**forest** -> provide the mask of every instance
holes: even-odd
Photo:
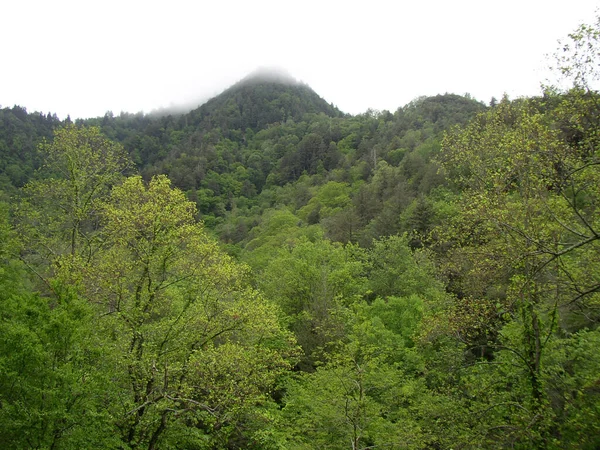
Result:
[[[93,119],[64,120],[17,106],[0,108],[0,441],[4,449],[349,449],[600,449],[600,205],[600,92],[600,18],[567,36],[551,63],[557,79],[537,97],[492,99],[487,105],[467,95],[445,94],[418,98],[396,110],[347,115],[300,82],[249,76],[191,112],[174,114],[112,113]]]

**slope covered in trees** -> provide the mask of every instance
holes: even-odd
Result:
[[[61,124],[55,115],[36,113],[30,114],[23,108],[15,106],[11,108],[0,109],[0,191],[4,191],[6,195],[14,193],[14,189],[24,186],[31,176],[34,170],[38,168],[41,163],[41,159],[37,152],[37,146],[43,138],[51,139],[53,129]]]
[[[247,78],[192,112],[175,116],[112,115],[71,124],[16,108],[2,110],[6,129],[2,129],[3,202],[0,209],[0,437],[6,448],[291,449],[448,448],[593,449],[600,445],[599,332],[600,308],[598,110],[598,93],[591,84],[597,77],[600,25],[582,26],[562,49],[556,64],[570,87],[548,89],[541,98],[496,101],[488,107],[468,97],[449,94],[420,98],[397,110],[346,116],[317,96],[309,87],[282,78]]]

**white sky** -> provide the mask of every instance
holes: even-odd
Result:
[[[180,0],[144,1],[136,0],[72,1],[62,0],[5,0],[0,10],[0,106],[24,105],[29,111],[56,112],[62,119],[69,113],[72,118],[101,116],[107,111],[146,111],[214,95],[259,66],[277,66],[287,69],[294,77],[309,84],[318,94],[347,113],[361,113],[369,108],[393,111],[418,96],[450,92],[460,94],[468,93],[485,102],[506,92],[511,97],[540,94],[540,84],[545,78],[546,56],[557,50],[557,40],[564,39],[581,23],[593,23],[599,1],[518,0],[491,1],[447,0],[288,1],[240,0],[190,1]]]

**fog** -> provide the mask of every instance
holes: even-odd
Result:
[[[369,108],[394,110],[418,96],[448,92],[466,94],[487,102],[493,96],[499,98],[505,93],[512,97],[538,94],[546,76],[547,56],[557,48],[557,40],[565,37],[581,23],[593,21],[597,1],[574,0],[559,7],[537,0],[488,3],[473,0],[413,2],[374,0],[367,2],[316,1],[286,2],[260,0],[253,2],[234,1],[204,2],[177,0],[168,2],[107,0],[100,5],[65,0],[33,2],[6,2],[0,22],[0,37],[3,43],[3,69],[0,73],[0,106],[22,105],[30,111],[50,112],[71,118],[101,116],[110,109],[113,113],[192,108],[248,75],[258,67],[279,67],[288,72],[287,78],[308,84],[323,98],[348,113],[362,113]]]

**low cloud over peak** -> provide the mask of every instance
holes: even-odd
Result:
[[[275,66],[260,66],[241,80],[241,83],[264,82],[272,82],[293,85],[299,84],[299,81],[295,78],[284,68]]]

